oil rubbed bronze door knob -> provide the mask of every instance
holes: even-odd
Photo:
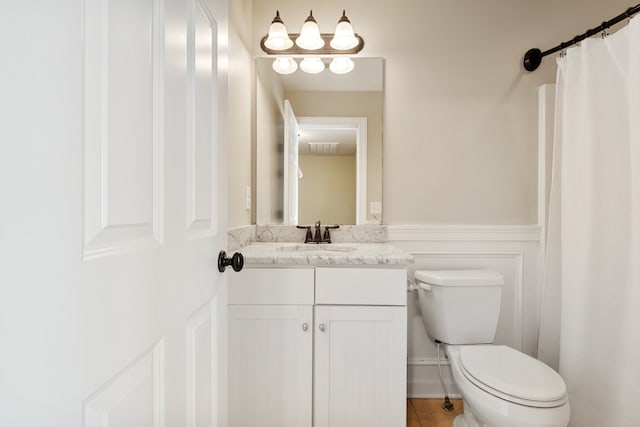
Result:
[[[224,272],[227,266],[231,266],[233,270],[237,272],[241,271],[244,265],[244,259],[242,254],[238,252],[234,253],[232,257],[227,257],[226,251],[220,251],[218,259],[218,268],[219,272]]]

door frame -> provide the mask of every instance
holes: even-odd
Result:
[[[351,129],[355,129],[356,133],[356,224],[361,225],[366,224],[367,220],[367,117],[339,117],[317,116],[302,116],[297,118],[299,130],[311,129],[330,130]]]

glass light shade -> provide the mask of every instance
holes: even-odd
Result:
[[[337,57],[332,60],[329,66],[331,71],[336,74],[344,74],[348,73],[354,69],[355,64],[350,58],[346,57]]]
[[[300,67],[304,72],[312,74],[316,74],[321,72],[325,69],[325,65],[323,61],[318,57],[306,57],[300,62]]]
[[[358,45],[359,41],[355,36],[352,26],[349,20],[346,16],[344,9],[343,14],[338,23],[335,31],[334,36],[330,43],[331,47],[337,50],[346,50],[354,48]]]
[[[272,64],[272,68],[279,74],[290,74],[296,71],[298,67],[296,61],[291,58],[276,58]]]
[[[320,34],[319,27],[315,19],[312,15],[312,11],[310,11],[310,14],[305,21],[302,27],[299,37],[297,37],[295,42],[298,47],[308,50],[315,50],[319,49],[323,47],[325,43]]]
[[[284,24],[280,18],[278,10],[271,24],[267,38],[264,43],[266,47],[272,50],[284,50],[289,48],[293,46],[293,41],[289,37],[288,33]]]

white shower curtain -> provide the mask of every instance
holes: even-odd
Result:
[[[640,16],[612,36],[585,40],[579,47],[571,48],[558,62],[552,192],[550,207],[548,246],[540,341],[541,352],[549,359],[549,351],[559,343],[559,370],[568,385],[572,415],[570,425],[574,427],[640,427]]]

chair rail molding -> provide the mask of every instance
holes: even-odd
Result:
[[[452,225],[444,224],[442,225],[388,225],[388,235],[389,241],[491,241],[538,242],[540,239],[541,228],[539,224],[527,225]]]

